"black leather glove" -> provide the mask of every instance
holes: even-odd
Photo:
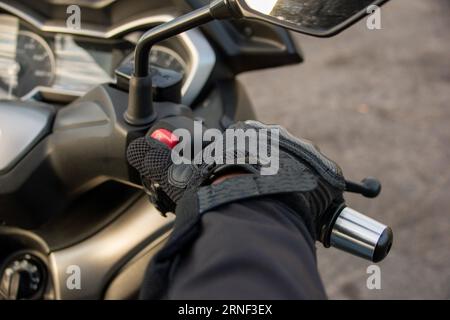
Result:
[[[313,238],[317,239],[322,227],[328,221],[327,210],[334,201],[341,201],[345,185],[344,177],[338,165],[323,155],[316,146],[309,142],[294,137],[283,127],[263,124],[255,121],[239,122],[229,128],[236,130],[253,130],[259,133],[264,132],[269,141],[275,141],[279,148],[279,169],[276,175],[261,175],[261,170],[265,167],[260,156],[249,150],[226,150],[226,143],[223,143],[222,161],[210,164],[198,161],[193,164],[173,164],[171,157],[171,150],[164,144],[148,136],[135,140],[128,149],[129,163],[139,171],[144,185],[151,198],[161,212],[176,212],[177,216],[187,216],[177,220],[186,221],[219,205],[252,197],[276,195],[279,200],[284,202],[301,215]],[[246,175],[233,177],[217,185],[211,186],[211,182],[218,177],[229,172],[247,173]],[[214,142],[203,149],[201,156],[211,154],[211,150],[217,147]],[[270,134],[274,130],[280,133],[277,137]],[[231,158],[235,164],[228,164]],[[269,155],[271,145],[267,146]],[[224,134],[223,141],[227,140]]]

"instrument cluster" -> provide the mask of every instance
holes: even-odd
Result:
[[[124,36],[119,39],[103,39],[92,37],[84,37],[76,34],[43,32],[34,28],[14,15],[6,14],[0,14],[0,99],[13,100],[41,99],[65,102],[82,95],[99,84],[115,82],[115,69],[133,59],[134,44],[131,37]],[[181,73],[186,79],[189,75],[189,55],[177,52],[177,44],[165,43],[155,47],[151,54],[150,64],[159,67],[168,68]]]

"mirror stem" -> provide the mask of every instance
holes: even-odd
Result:
[[[124,116],[127,123],[137,126],[148,125],[156,119],[156,114],[153,107],[152,88],[152,76],[149,72],[149,57],[152,47],[159,42],[199,26],[216,19],[221,19],[231,16],[230,10],[228,6],[228,0],[216,0],[209,5],[198,9],[194,11],[153,28],[145,33],[138,42],[135,51],[135,66],[134,73],[130,80],[128,108]]]
[[[174,36],[203,24],[211,21],[214,19],[210,13],[209,5],[174,19],[166,23],[157,26],[148,31],[142,36],[137,44],[135,52],[135,77],[144,77],[148,76],[149,54],[153,46],[159,42]]]

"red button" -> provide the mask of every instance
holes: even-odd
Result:
[[[171,149],[173,149],[179,142],[179,138],[167,129],[157,129],[151,134],[151,138],[155,139],[163,143]]]

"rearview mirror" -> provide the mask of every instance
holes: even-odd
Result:
[[[238,8],[244,17],[262,20],[299,32],[315,36],[324,37],[332,36],[346,28],[368,14],[367,8],[373,5],[380,5],[387,0],[232,0]]]
[[[314,36],[325,37],[334,35],[351,25],[369,13],[368,7],[375,5],[381,5],[389,0],[211,0],[209,4],[151,29],[142,35],[136,46],[135,53],[135,63],[133,75],[129,78],[129,101],[127,110],[124,116],[127,123],[131,125],[141,126],[153,122],[157,116],[152,105],[153,99],[151,94],[152,78],[148,70],[150,50],[156,43],[216,19],[244,18],[262,20],[298,32]]]

